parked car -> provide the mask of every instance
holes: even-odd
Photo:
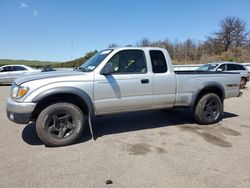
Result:
[[[47,72],[51,71],[55,71],[57,70],[49,66],[46,66],[42,68],[41,72]]]
[[[0,67],[0,84],[3,83],[11,83],[17,78],[23,76],[27,74],[38,72],[41,72],[41,70],[34,69],[28,66],[22,65],[5,65]]]
[[[239,88],[240,80],[240,73],[235,73],[192,71],[174,71],[170,57],[167,51],[161,48],[127,48],[108,49],[99,52],[75,71],[67,72],[63,72],[43,73],[35,75],[31,75],[16,79],[12,86],[11,93],[6,106],[8,118],[12,121],[21,124],[25,124],[31,121],[36,122],[36,130],[39,137],[46,145],[53,146],[59,146],[71,144],[77,141],[80,137],[84,129],[86,122],[88,122],[93,137],[92,121],[96,116],[101,115],[145,110],[162,109],[177,107],[189,107],[193,109],[193,116],[195,121],[200,124],[210,124],[215,123],[221,120],[223,116],[223,103],[225,99],[242,95]]]
[[[239,72],[241,75],[241,81],[240,86],[241,88],[245,88],[247,83],[249,80],[250,73],[247,67],[243,65],[237,63],[227,62],[222,62],[218,63],[209,63],[201,66],[198,70],[207,71],[211,71],[228,72]]]

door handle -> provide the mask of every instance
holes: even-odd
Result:
[[[141,82],[143,84],[148,84],[149,83],[149,79],[142,79]]]

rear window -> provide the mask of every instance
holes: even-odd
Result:
[[[246,70],[244,66],[240,65],[238,65],[238,70]]]
[[[150,51],[150,55],[152,66],[153,72],[156,73],[163,73],[167,72],[167,66],[165,57],[162,51],[156,50],[152,50]]]

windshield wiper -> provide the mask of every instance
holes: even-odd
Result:
[[[76,71],[88,72],[87,71],[85,68],[81,67],[77,67],[73,70]]]

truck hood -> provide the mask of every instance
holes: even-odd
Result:
[[[79,71],[71,71],[67,72],[63,71],[52,71],[50,72],[44,72],[34,73],[27,75],[23,77],[17,78],[14,82],[18,85],[20,85],[26,82],[42,79],[53,78],[60,77],[77,76],[82,76],[86,74],[86,73]]]

